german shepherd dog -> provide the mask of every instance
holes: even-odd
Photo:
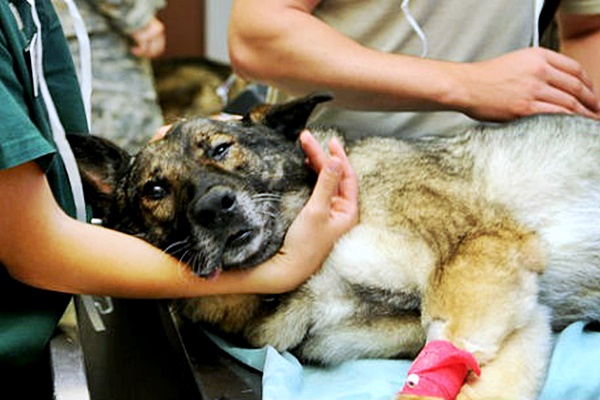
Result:
[[[544,378],[551,345],[551,328],[559,329],[576,320],[600,320],[600,122],[572,116],[540,115],[505,124],[483,125],[452,136],[406,140],[373,137],[347,145],[348,155],[360,181],[360,223],[340,239],[320,271],[298,289],[276,299],[257,296],[212,296],[184,301],[180,310],[187,319],[211,323],[226,332],[239,334],[253,346],[272,345],[281,350],[290,350],[303,360],[329,365],[353,358],[383,358],[416,355],[427,341],[442,339],[473,354],[481,368],[481,377],[467,380],[458,397],[462,399],[534,399]],[[241,120],[227,122],[195,117],[177,123],[163,139],[149,144],[133,157],[99,138],[71,137],[90,200],[107,226],[141,237],[187,263],[199,276],[212,277],[222,270],[250,268],[278,252],[287,228],[309,196],[316,175],[304,166],[304,156],[297,138],[315,106],[331,97],[317,94],[280,105],[257,107]],[[325,141],[340,134],[336,129],[312,127],[313,133]]]

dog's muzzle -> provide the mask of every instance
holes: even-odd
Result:
[[[223,228],[235,221],[237,214],[237,200],[235,192],[230,188],[222,186],[214,186],[194,201],[192,212],[192,216],[195,222],[201,226],[208,229],[216,229]]]

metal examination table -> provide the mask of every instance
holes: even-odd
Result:
[[[110,299],[110,308],[107,313],[105,299],[94,299],[95,307],[101,311],[95,315],[86,311],[82,298],[77,298],[78,335],[57,334],[52,343],[52,358],[56,400],[259,400],[261,396],[261,375],[235,360],[218,348],[197,328],[190,326],[177,327],[166,302],[151,300],[134,300]]]

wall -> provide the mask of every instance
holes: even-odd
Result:
[[[162,20],[166,27],[167,46],[163,57],[166,58],[190,56],[203,56],[205,53],[205,7],[204,0],[168,0],[166,8],[159,12],[158,17]]]
[[[167,47],[163,58],[167,58],[191,56],[198,57],[204,56],[214,61],[230,64],[227,49],[227,29],[232,0],[168,0],[167,7],[159,12],[159,17],[166,25]]]
[[[227,49],[227,30],[230,11],[232,4],[232,0],[204,0],[206,13],[205,30],[205,54],[209,59],[229,64],[229,59]]]

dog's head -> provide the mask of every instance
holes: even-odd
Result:
[[[319,103],[330,99],[329,95],[314,95],[296,101],[274,106],[259,106],[240,120],[224,121],[202,118],[191,118],[175,124],[162,140],[147,144],[136,156],[131,156],[113,144],[97,137],[83,136],[70,136],[70,142],[79,164],[87,199],[106,226],[140,237],[187,263],[201,276],[211,276],[223,269],[244,268],[256,265],[273,255],[281,246],[286,230],[305,202],[313,185],[315,176],[304,164],[304,155],[297,139],[313,109]]]

